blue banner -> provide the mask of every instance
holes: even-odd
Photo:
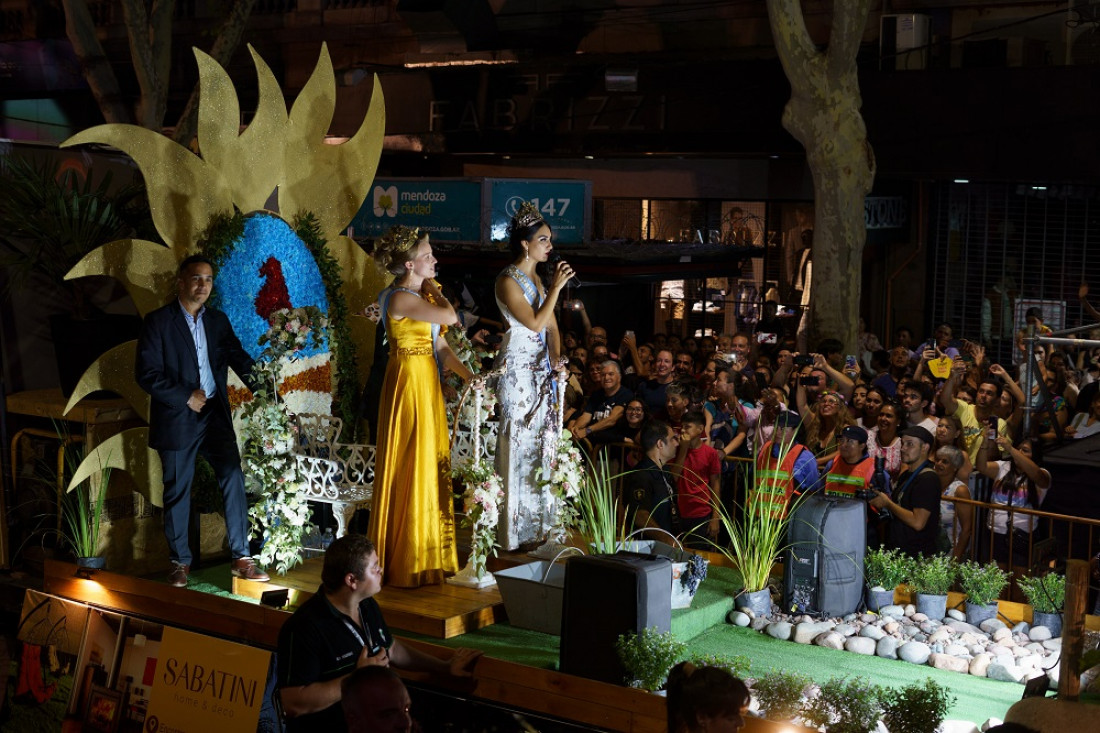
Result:
[[[379,237],[395,225],[404,225],[429,231],[433,240],[455,242],[481,242],[481,182],[467,180],[375,179],[370,193],[351,223],[352,236]]]
[[[493,242],[507,241],[507,228],[513,215],[523,201],[530,201],[536,205],[553,231],[553,237],[555,245],[580,245],[589,239],[588,225],[591,195],[591,183],[586,181],[497,179],[486,179],[489,188],[490,238]]]

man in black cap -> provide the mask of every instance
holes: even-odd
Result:
[[[939,528],[940,500],[940,484],[929,460],[929,453],[934,442],[932,434],[923,427],[915,426],[901,432],[901,456],[903,463],[910,468],[898,477],[892,496],[880,492],[870,502],[870,506],[878,509],[887,508],[890,513],[887,529],[886,547],[900,549],[909,556],[931,555],[937,553],[937,539]]]
[[[843,429],[837,441],[838,455],[825,466],[823,490],[827,497],[854,498],[857,491],[869,489],[874,471],[874,461],[867,452],[868,433],[863,427],[851,425]]]
[[[790,411],[781,411],[776,418],[773,439],[759,448],[756,461],[756,489],[762,493],[759,500],[785,512],[793,496],[813,489],[819,480],[819,473],[814,453],[798,442],[797,435],[801,420],[797,413]]]

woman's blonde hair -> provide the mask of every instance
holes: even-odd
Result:
[[[397,277],[405,274],[405,264],[415,258],[415,248],[422,241],[426,240],[429,232],[423,232],[418,228],[399,225],[392,228],[376,242],[373,255],[377,265],[381,270]]]

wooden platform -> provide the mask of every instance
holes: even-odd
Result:
[[[496,587],[479,590],[444,584],[411,589],[386,587],[375,597],[381,607],[388,626],[437,638],[449,638],[491,625],[505,618],[502,599]],[[262,583],[233,578],[232,592],[245,597],[258,598],[265,592],[285,589],[289,591],[288,603],[290,607],[298,606],[315,593],[321,584],[322,557],[308,559],[283,576],[273,574],[270,582]]]

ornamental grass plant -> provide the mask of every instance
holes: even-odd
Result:
[[[1009,581],[1009,574],[998,566],[995,562],[985,563],[980,563],[970,560],[957,566],[962,592],[966,594],[968,603],[979,606],[989,606],[996,602],[1002,591]]]
[[[1061,613],[1064,607],[1066,578],[1061,574],[1052,572],[1045,575],[1036,577],[1022,577],[1017,579],[1017,584],[1027,599],[1033,610],[1042,613]]]
[[[594,552],[601,554],[614,554],[627,536],[627,528],[625,512],[620,520],[619,502],[614,482],[618,476],[612,476],[606,459],[601,456],[595,461],[588,462],[576,501],[576,509],[578,526],[582,533],[590,538]]]
[[[937,554],[923,557],[912,563],[909,584],[915,592],[926,595],[946,596],[957,578],[958,572],[957,566],[953,558],[947,555]]]
[[[742,577],[743,591],[749,594],[769,588],[772,568],[785,548],[789,525],[801,498],[792,498],[783,512],[772,511],[773,504],[767,500],[768,492],[767,479],[759,478],[751,485],[746,478],[745,504],[737,507],[736,513],[731,512],[719,501],[711,500],[712,510],[730,539],[729,544],[725,545],[710,541],[714,550],[724,556],[736,566]],[[794,441],[780,445],[777,462],[782,464]]]

